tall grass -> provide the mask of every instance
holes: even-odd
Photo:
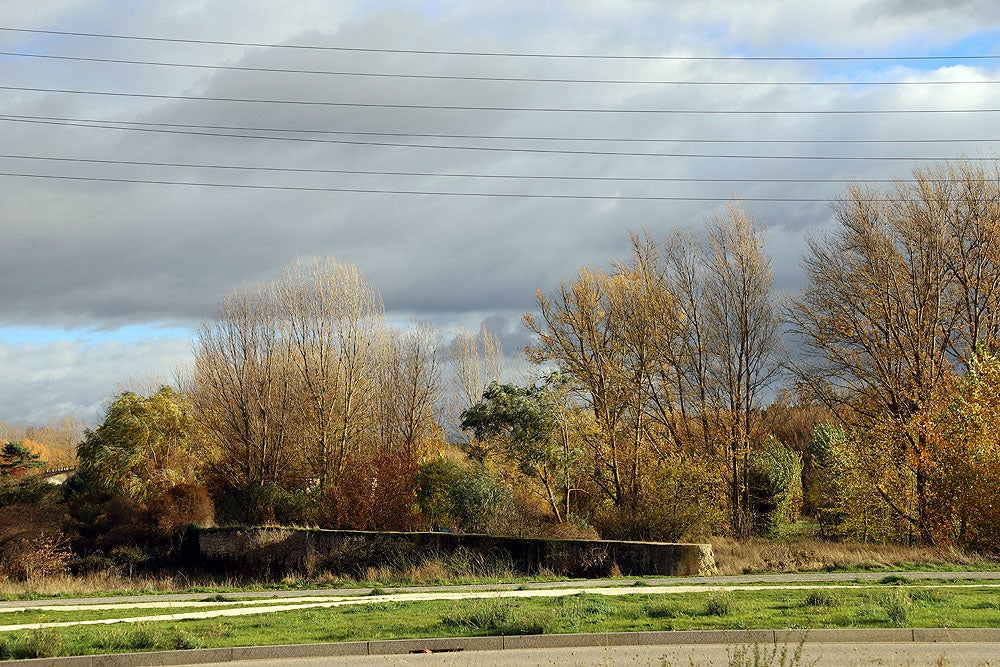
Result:
[[[842,570],[916,569],[953,569],[957,567],[998,567],[996,562],[955,551],[942,551],[931,548],[910,547],[899,545],[846,543],[810,538],[801,538],[786,540],[772,540],[756,539],[741,541],[725,538],[716,538],[711,541],[719,573],[727,575],[760,572],[786,572]]]

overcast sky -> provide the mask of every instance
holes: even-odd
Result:
[[[167,42],[0,30],[0,267],[0,420],[42,422],[67,412],[93,420],[106,396],[127,377],[166,373],[191,357],[192,330],[232,288],[272,278],[297,258],[326,253],[358,265],[381,291],[393,321],[427,317],[450,331],[487,321],[503,335],[509,351],[525,343],[519,317],[533,306],[535,289],[549,290],[584,266],[602,267],[627,254],[627,231],[701,225],[735,195],[767,225],[778,287],[796,289],[802,240],[831,220],[828,202],[845,190],[843,183],[789,183],[788,179],[869,179],[907,175],[915,158],[994,156],[997,113],[830,114],[834,111],[1000,109],[1000,61],[991,59],[902,60],[906,57],[1000,55],[1000,4],[991,0],[673,1],[598,0],[471,2],[207,0],[41,0],[4,3],[0,28],[165,38]],[[453,52],[627,56],[644,58],[559,58],[459,55]],[[515,194],[519,197],[337,192],[329,189]],[[273,171],[105,163],[94,160],[253,167]],[[391,172],[550,177],[515,179],[387,175]],[[120,182],[132,180],[258,186],[241,188]],[[353,170],[376,174],[314,173],[286,170]],[[829,143],[842,139],[891,140],[901,143]],[[706,182],[710,179],[775,179],[782,182]],[[99,62],[80,58],[168,63],[173,65]],[[240,42],[254,46],[168,41]]]

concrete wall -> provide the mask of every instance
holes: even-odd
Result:
[[[414,563],[433,555],[470,557],[483,564],[496,563],[521,572],[532,573],[545,569],[561,575],[583,577],[604,577],[616,568],[624,575],[694,575],[711,573],[716,568],[711,545],[617,541],[557,540],[435,533],[400,533],[298,529],[275,527],[199,529],[195,533],[198,558],[206,567],[250,573],[268,571],[278,572],[294,568],[312,567],[342,573],[363,574],[365,567]]]

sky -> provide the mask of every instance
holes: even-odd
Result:
[[[430,320],[448,333],[488,323],[512,354],[530,340],[519,319],[534,307],[536,290],[549,291],[585,266],[602,268],[628,256],[628,232],[702,226],[736,196],[766,225],[777,290],[796,290],[804,240],[830,226],[830,201],[845,193],[846,181],[905,177],[919,160],[994,157],[997,112],[956,110],[1000,109],[1000,59],[970,57],[1000,55],[1000,5],[991,0],[683,1],[576,0],[533,2],[270,0],[41,0],[5,4],[0,26],[0,420],[38,424],[67,413],[95,420],[109,396],[131,378],[167,377],[190,362],[194,330],[232,289],[272,279],[297,259],[326,254],[357,265],[381,292],[391,321]]]

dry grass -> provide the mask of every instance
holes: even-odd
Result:
[[[714,538],[712,543],[719,574],[740,574],[756,572],[796,572],[838,570],[859,570],[976,567],[997,567],[995,563],[954,551],[942,551],[931,548],[873,544],[845,543],[806,538],[787,541],[752,540],[740,541],[724,538]]]
[[[5,578],[0,578],[0,595],[5,596],[41,595],[84,596],[110,591],[154,591],[171,592],[185,590],[199,584],[186,577],[168,576],[142,576],[130,577],[110,572],[95,572],[82,575],[60,574],[33,578],[23,581]]]

